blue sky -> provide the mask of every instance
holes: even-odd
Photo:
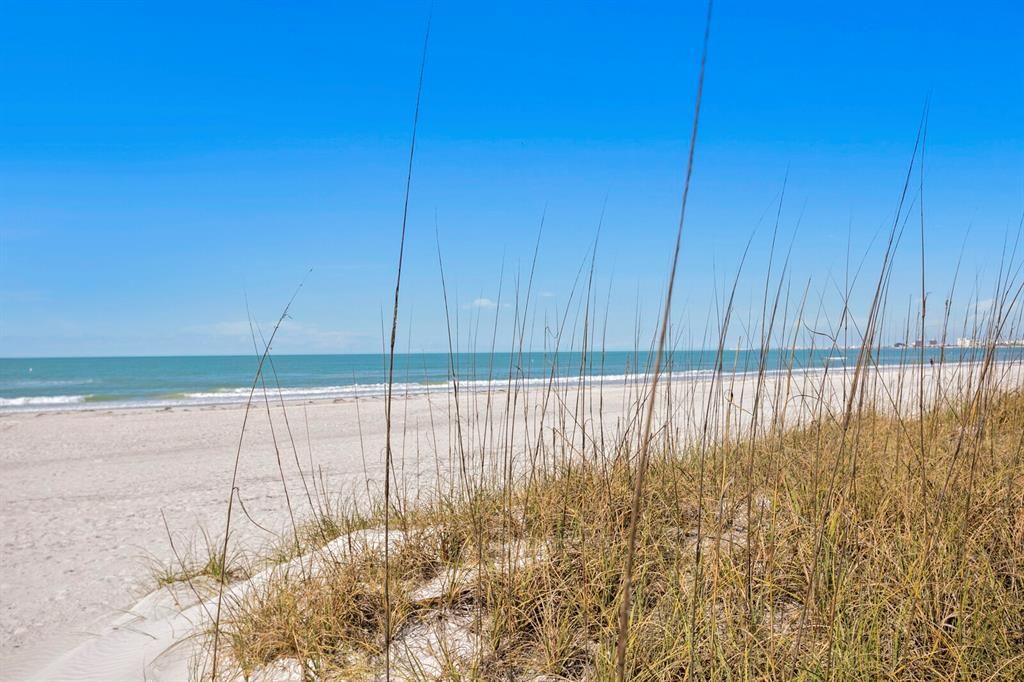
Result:
[[[428,3],[62,3],[1,1],[0,15],[0,356],[245,353],[251,349],[246,322],[246,295],[258,320],[267,325],[311,267],[277,352],[355,352],[381,349],[381,317],[391,297],[419,57]],[[836,305],[832,282],[844,277],[848,243],[856,259],[868,251],[866,277],[877,273],[876,232],[891,223],[924,101],[932,97],[925,174],[927,289],[947,290],[969,227],[956,309],[962,314],[971,296],[985,298],[1007,234],[1016,232],[1024,206],[1024,15],[1021,3],[722,3],[715,10],[696,166],[675,314],[690,345],[700,345],[717,288],[736,271],[744,244],[754,233],[754,248],[736,300],[741,320],[758,308],[774,210],[788,172],[781,230],[787,241],[799,222],[792,271],[793,287]],[[435,3],[411,205],[399,345],[414,351],[447,348],[435,245],[435,215],[453,304],[463,336],[475,325],[506,324],[511,309],[496,306],[503,268],[505,301],[528,267],[541,215],[547,213],[535,284],[537,331],[563,307],[606,205],[593,285],[608,313],[608,347],[632,347],[638,301],[643,325],[657,314],[677,217],[705,11],[702,3]],[[918,239],[914,229],[899,256],[891,297],[904,308],[919,296]]]

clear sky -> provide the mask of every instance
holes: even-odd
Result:
[[[260,323],[269,323],[311,267],[276,352],[373,352],[381,348],[381,319],[391,296],[420,51],[429,3],[0,2],[0,356],[246,353],[249,349],[245,296]],[[984,296],[1007,235],[1016,233],[1024,207],[1024,4],[1017,2],[740,3],[724,0],[716,4],[691,204],[679,280],[677,318],[699,346],[716,288],[737,269],[744,243],[755,233],[750,275],[737,297],[741,317],[758,305],[775,207],[788,170],[781,228],[787,242],[800,221],[794,248],[793,287],[826,294],[845,276],[847,245],[858,260],[892,219],[925,99],[931,97],[925,176],[927,288],[946,291],[965,238],[962,297]],[[607,204],[596,260],[595,289],[609,313],[607,346],[632,347],[638,301],[645,320],[653,320],[663,288],[677,217],[705,12],[703,3],[459,3],[435,1],[409,225],[399,345],[414,351],[446,349],[435,241],[436,218],[453,307],[466,328],[512,314],[496,304],[501,282],[506,303],[518,272],[524,279],[541,216],[547,210],[536,279],[538,327],[564,304]],[[905,242],[893,284],[893,300],[912,305],[919,290],[918,239],[914,229]],[[877,244],[867,258],[869,276],[877,275]]]

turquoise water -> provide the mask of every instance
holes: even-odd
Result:
[[[241,402],[247,398],[259,360],[253,356],[184,356],[180,357],[135,357],[0,359],[0,411],[121,407],[143,405],[163,406]],[[511,374],[533,383],[544,383],[552,374],[565,381],[580,376],[581,354],[568,352],[555,354],[526,353],[521,356],[506,353],[422,354],[395,355],[395,391],[400,394],[448,389],[451,377],[458,376],[461,389],[485,388],[492,382],[505,383]],[[265,369],[265,380],[276,396],[278,382],[285,398],[300,399],[383,395],[386,372],[383,354],[348,355],[275,355]],[[646,368],[647,354],[617,351],[589,354],[585,374],[603,376],[606,382],[620,382]],[[685,378],[706,375],[714,369],[714,351],[676,351],[670,356],[673,375]],[[798,368],[840,367],[855,361],[857,350],[823,351],[797,350],[792,362]],[[759,351],[730,351],[722,359],[725,370],[756,371]],[[918,363],[920,350],[883,349],[876,360],[881,364]],[[786,367],[793,351],[770,351],[767,361],[769,371]],[[977,359],[980,350],[945,349],[945,362]],[[1024,348],[998,350],[1001,359],[1022,358]],[[925,350],[926,362],[940,359],[939,349]]]

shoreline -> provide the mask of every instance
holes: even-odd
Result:
[[[45,414],[102,413],[115,411],[136,412],[148,411],[201,410],[215,408],[243,408],[249,401],[254,407],[264,403],[263,389],[257,388],[249,398],[251,387],[242,386],[180,394],[180,398],[165,397],[148,399],[109,399],[89,400],[93,395],[20,397],[1,400],[40,400],[44,403],[0,404],[0,420],[14,416],[37,416]],[[273,404],[284,402],[287,406],[344,403],[363,400],[370,401],[386,397],[386,385],[381,383],[325,386],[275,386],[266,388],[266,397]],[[766,369],[724,369],[719,372],[709,368],[683,369],[663,374],[662,380],[693,383],[710,380],[716,376],[721,382],[749,378],[759,375],[772,376],[830,372],[847,372],[854,367],[843,362],[818,366],[777,367]],[[588,390],[598,384],[611,388],[643,382],[647,372],[631,372],[624,374],[586,374],[582,380],[578,374],[571,375],[520,377],[514,380],[514,387],[520,390],[534,390],[555,386],[565,389],[579,389],[581,382]],[[458,388],[459,392],[503,394],[508,392],[510,382],[507,376],[499,379],[466,379],[455,382],[398,382],[394,384],[395,396],[405,399],[420,396],[443,396]],[[919,358],[915,357],[904,363],[876,363],[872,369],[911,371],[920,366]],[[947,368],[972,368],[980,364],[979,360],[963,360],[945,359],[941,366]],[[44,402],[66,398],[84,398],[78,402]],[[1012,364],[1014,359],[997,359],[995,364]],[[841,355],[827,358],[839,360],[857,360]],[[857,348],[851,348],[834,351],[840,354]]]

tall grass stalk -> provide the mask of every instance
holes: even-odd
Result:
[[[666,295],[651,376],[651,396],[647,404],[640,448],[638,455],[628,531],[628,548],[622,590],[616,651],[616,678],[621,682],[625,679],[626,650],[632,601],[632,584],[635,559],[636,536],[638,527],[651,442],[651,433],[659,379],[672,305],[672,298],[681,246],[698,130],[713,6],[713,1],[709,0],[708,6],[690,142],[677,231]]]

